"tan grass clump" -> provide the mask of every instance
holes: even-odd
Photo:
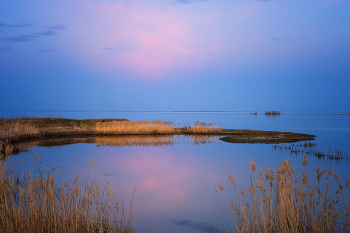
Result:
[[[49,174],[40,174],[35,177],[28,173],[21,179],[12,176],[14,172],[10,169],[6,168],[6,163],[0,161],[0,232],[24,232],[28,233],[47,232],[85,232],[113,232],[122,233],[135,232],[131,222],[131,207],[128,217],[124,213],[124,207],[120,205],[115,199],[115,195],[110,189],[107,182],[102,195],[98,187],[94,182],[92,185],[86,184],[84,191],[80,191],[78,183],[78,177],[71,183],[67,182],[60,188],[56,189],[55,178]]]
[[[222,132],[221,125],[221,123],[206,123],[198,121],[194,121],[193,124],[193,125],[188,124],[183,130],[183,133],[187,133],[202,134],[218,133]]]
[[[314,183],[309,183],[308,178],[308,174],[306,171],[302,173],[302,177],[295,175],[294,168],[289,165],[289,159],[283,161],[275,172],[267,168],[264,174],[261,168],[257,171],[256,178],[250,177],[250,183],[245,191],[241,188],[236,186],[236,181],[228,172],[228,178],[236,191],[236,198],[225,199],[229,202],[229,208],[227,211],[232,227],[235,233],[246,232],[279,232],[283,233],[288,232],[299,232],[303,233],[310,232],[316,233],[327,232],[350,232],[350,213],[349,202],[344,199],[343,192],[343,185],[340,181],[338,176],[332,169],[328,172],[320,169],[320,165],[316,170],[316,179]],[[250,165],[251,171],[255,172],[255,165],[252,159]],[[303,166],[307,167],[307,159],[304,154]],[[224,185],[219,183],[219,190],[224,191]],[[345,183],[345,187],[349,187],[350,181],[348,178]],[[216,188],[214,192],[219,192]]]
[[[38,136],[39,135],[39,131],[36,127],[29,123],[11,122],[8,122],[0,124],[0,139],[20,139],[26,137],[34,136]]]
[[[125,134],[123,135],[132,134],[171,134],[175,132],[174,123],[169,121],[148,121],[120,121],[104,122],[100,122],[96,123],[96,127],[95,130],[97,134],[107,134],[112,135]]]

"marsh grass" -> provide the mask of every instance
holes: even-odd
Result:
[[[7,167],[6,162],[0,162],[0,232],[24,232],[28,233],[45,232],[119,232],[127,233],[136,231],[132,226],[132,202],[129,210],[129,214],[125,214],[125,207],[116,201],[115,195],[109,188],[108,181],[102,193],[96,183],[86,184],[84,190],[79,190],[79,176],[72,182],[67,181],[62,187],[56,188],[57,184],[53,175],[41,173],[35,177],[30,173],[26,173],[24,178],[20,179],[13,175],[14,171]],[[34,158],[33,163],[37,159],[39,155]],[[53,168],[52,172],[57,168]]]
[[[350,213],[349,202],[343,197],[344,187],[349,187],[350,179],[348,178],[344,184],[340,182],[338,175],[331,169],[328,171],[320,169],[320,165],[316,170],[316,178],[314,182],[310,184],[306,168],[308,163],[307,158],[304,153],[304,158],[302,164],[305,168],[305,172],[302,172],[302,176],[295,175],[295,167],[291,167],[288,159],[283,161],[274,173],[269,167],[264,173],[261,168],[257,171],[254,163],[251,159],[250,170],[255,174],[250,176],[250,183],[245,192],[241,187],[237,187],[235,178],[228,172],[228,178],[232,185],[233,191],[235,195],[229,196],[224,192],[225,199],[229,203],[227,211],[230,224],[235,233],[244,232],[312,232],[318,233],[325,232],[350,232]],[[218,183],[218,189],[223,192],[225,188],[222,183]],[[214,191],[218,192],[216,186]]]
[[[291,154],[299,155],[300,154],[314,155],[317,159],[322,160],[326,159],[327,160],[336,161],[340,162],[338,161],[345,159],[347,162],[349,158],[347,152],[343,153],[342,151],[336,149],[332,149],[331,143],[325,150],[321,151],[317,149],[317,145],[316,143],[308,142],[304,142],[304,143],[288,145],[278,145],[276,144],[272,145],[272,149],[278,151],[290,151]]]
[[[25,115],[23,116],[12,116],[5,118],[0,116],[0,139],[6,140],[19,141],[22,139],[27,139],[35,137],[67,136],[71,135],[82,134],[87,135],[91,134],[95,134],[95,127],[97,122],[104,122],[129,121],[125,119],[106,118],[98,119],[86,119],[80,120],[74,119],[70,119],[59,117],[54,117],[50,116],[46,117],[36,117],[34,116],[30,117]]]
[[[207,123],[198,121],[194,121],[193,124],[194,125],[188,124],[184,127],[182,132],[184,133],[201,134],[220,133],[222,132],[221,123]]]
[[[217,123],[207,123],[196,121],[191,124],[187,124],[183,127],[180,126],[171,121],[159,121],[161,120],[151,121],[146,120],[140,121],[131,121],[124,119],[117,119],[113,118],[103,119],[86,119],[82,120],[70,119],[59,117],[27,117],[29,116],[16,117],[12,117],[4,118],[0,117],[0,140],[23,141],[22,139],[27,139],[35,137],[47,138],[52,137],[57,137],[87,135],[137,135],[160,134],[187,134],[191,133],[196,134],[222,133],[221,124]]]
[[[16,153],[18,149],[12,145],[2,141],[0,141],[0,159],[5,159],[11,155]]]
[[[211,134],[222,133],[221,124],[213,123],[205,123],[196,121],[192,124],[188,124],[183,128],[171,121],[150,121],[146,120],[140,121],[131,121],[124,119],[117,119],[113,118],[103,119],[87,119],[83,120],[69,119],[58,117],[32,117],[24,116],[11,117],[6,118],[0,117],[0,159],[3,159],[12,154],[16,154],[20,151],[25,150],[26,146],[18,146],[20,143],[35,139],[50,138],[61,138],[104,135],[159,135],[182,134]],[[158,144],[152,142],[130,142],[135,145]],[[172,142],[167,141],[159,142],[164,145]],[[31,146],[27,144],[27,149]],[[142,140],[147,141],[147,139]]]
[[[1,122],[0,120],[0,140],[10,140],[15,138],[18,139],[22,138],[35,137],[39,135],[39,131],[35,126],[30,123],[15,122],[9,121],[11,122]]]
[[[59,116],[55,117],[51,116],[42,117],[32,116],[22,115],[24,116],[11,116],[4,118],[5,117],[0,117],[0,122],[7,123],[17,123],[15,122],[24,123],[30,123],[34,125],[34,126],[38,128],[57,127],[73,127],[82,128],[88,126],[94,126],[98,122],[124,121],[128,121],[127,119],[109,118],[93,119],[95,118],[89,119],[74,119],[64,118]]]
[[[96,127],[95,130],[97,134],[107,134],[111,135],[126,134],[173,134],[175,131],[174,123],[170,121],[149,121],[146,120],[142,121],[120,121],[104,122],[100,122],[96,123]]]

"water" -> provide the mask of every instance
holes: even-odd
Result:
[[[33,142],[26,147],[31,147],[30,151],[9,158],[9,162],[16,169],[35,170],[38,165],[45,171],[61,165],[61,168],[54,171],[54,175],[61,181],[72,180],[77,176],[81,185],[94,181],[102,187],[108,181],[119,200],[123,200],[127,205],[135,188],[134,206],[135,210],[133,220],[138,232],[223,232],[220,221],[230,230],[221,196],[214,192],[213,184],[222,183],[228,188],[226,174],[228,170],[236,178],[239,186],[246,187],[249,180],[249,163],[252,158],[257,166],[265,169],[269,167],[273,170],[285,159],[290,158],[291,165],[297,165],[297,173],[303,171],[300,165],[303,156],[292,154],[287,150],[275,151],[271,145],[263,144],[237,144],[222,142],[219,138],[175,136],[141,137],[101,137],[86,139],[77,139],[65,141],[57,139]],[[248,113],[238,113],[226,112],[222,113],[144,112],[57,112],[53,114],[46,112],[31,112],[27,115],[45,116],[49,115],[81,119],[86,118],[99,118],[103,117],[126,118],[132,120],[170,120],[180,124],[197,120],[207,122],[221,122],[223,128],[249,129],[287,131],[317,135],[315,142],[318,150],[324,150],[328,148],[340,150],[344,155],[349,151],[350,127],[349,115],[294,115],[290,114],[274,117],[261,115],[255,116]],[[322,169],[333,167],[343,182],[349,175],[349,162],[342,160],[338,163],[326,160],[317,160],[314,156],[309,156],[308,172],[313,173],[320,163]],[[21,115],[25,112],[2,112],[2,116],[11,115]],[[32,160],[39,153],[42,153],[34,166]],[[96,159],[93,168],[90,164],[95,157]],[[349,190],[345,189],[346,194],[349,198]],[[20,164],[20,158],[25,161]],[[65,175],[59,174],[61,170]]]

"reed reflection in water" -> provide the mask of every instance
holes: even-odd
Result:
[[[23,143],[22,148],[32,149],[28,157],[24,155],[10,157],[17,170],[25,170],[36,169],[30,165],[34,155],[41,153],[39,164],[46,171],[59,166],[53,173],[58,182],[63,182],[67,180],[73,180],[78,176],[81,185],[92,180],[101,187],[108,181],[111,188],[116,194],[118,199],[127,202],[132,195],[133,189],[137,186],[135,198],[135,213],[134,220],[138,230],[142,232],[194,232],[199,225],[203,228],[202,221],[206,222],[208,230],[216,226],[214,232],[218,232],[221,215],[215,202],[215,194],[212,189],[212,183],[224,178],[221,167],[221,163],[230,164],[211,156],[217,152],[221,143],[220,136],[196,135],[179,135],[145,136],[105,136],[81,138],[54,138]],[[207,144],[204,154],[203,148],[196,145]],[[208,215],[209,209],[215,213]],[[91,166],[91,161],[95,161],[94,167]],[[23,164],[18,160],[24,159]]]
[[[96,144],[98,148],[99,146],[122,147],[160,147],[178,144],[191,144],[195,145],[210,144],[221,144],[220,137],[222,136],[208,135],[188,135],[184,136],[176,135],[129,135],[125,136],[105,136],[85,137],[63,138],[53,138],[45,139],[23,142],[18,144],[18,148],[21,150],[30,150],[35,147],[58,147],[62,146],[82,143],[83,144]]]

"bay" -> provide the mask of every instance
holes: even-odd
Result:
[[[138,232],[224,232],[219,224],[221,220],[227,230],[231,230],[227,218],[227,208],[229,208],[222,195],[214,192],[214,184],[223,183],[227,194],[231,192],[227,178],[228,170],[236,179],[238,185],[244,188],[249,184],[249,174],[256,175],[249,171],[250,158],[254,161],[257,167],[275,169],[285,159],[289,159],[292,166],[296,165],[296,172],[300,174],[304,169],[301,165],[302,155],[293,153],[288,150],[275,150],[272,144],[240,144],[221,142],[218,137],[162,136],[153,138],[134,137],[82,140],[77,140],[71,144],[42,142],[32,143],[29,151],[9,158],[8,162],[16,170],[34,170],[38,167],[44,171],[60,166],[53,174],[61,183],[67,180],[74,180],[77,175],[81,185],[95,181],[102,188],[107,181],[119,200],[128,205],[135,188],[133,222]],[[222,128],[286,131],[316,135],[315,148],[320,151],[338,150],[346,157],[349,150],[350,130],[350,115],[310,113],[289,113],[279,116],[252,115],[248,112],[54,112],[2,111],[1,116],[17,115],[56,116],[79,119],[92,118],[125,118],[131,120],[169,120],[181,125],[195,121],[222,123]],[[308,155],[309,163],[306,171],[313,175],[318,165],[323,169],[334,168],[343,183],[349,175],[349,162],[345,159],[337,161],[331,160],[320,160],[312,155]],[[38,162],[33,165],[32,160],[40,152]],[[345,195],[349,198],[349,191],[345,190]],[[90,164],[96,158],[94,166]],[[316,177],[311,175],[310,180]],[[292,144],[281,144],[288,146]]]

